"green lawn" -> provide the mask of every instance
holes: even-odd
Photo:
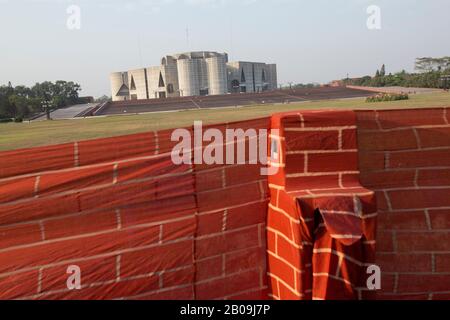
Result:
[[[194,121],[201,120],[206,124],[220,123],[262,117],[278,112],[305,109],[317,109],[321,108],[338,109],[375,109],[414,108],[450,106],[450,93],[434,93],[430,94],[411,95],[410,100],[369,104],[363,99],[330,100],[279,105],[262,105],[239,108],[233,108],[210,110],[196,110],[171,113],[157,113],[138,115],[117,116],[67,120],[46,121],[26,123],[12,123],[0,124],[0,151],[31,147],[105,137],[117,136],[141,132],[181,127],[192,125]]]

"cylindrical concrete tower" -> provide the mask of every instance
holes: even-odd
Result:
[[[221,95],[227,93],[227,78],[226,57],[223,55],[216,55],[218,56],[211,57],[206,59],[207,66],[208,70],[209,90],[209,95]]]
[[[112,101],[124,101],[128,99],[129,98],[128,77],[128,73],[124,72],[115,72],[110,75],[110,80],[112,97]]]
[[[200,93],[200,86],[196,68],[196,61],[192,59],[186,58],[180,58],[177,62],[179,84],[180,96],[198,96]]]

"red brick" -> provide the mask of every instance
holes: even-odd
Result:
[[[288,177],[286,182],[287,186],[287,189],[292,190],[305,190],[322,189],[339,188],[339,175],[338,174],[334,175],[311,176],[295,177]]]
[[[103,208],[105,209],[110,208],[114,208],[120,206],[128,205],[156,200],[157,190],[157,182],[152,181],[148,182],[113,186],[96,190],[97,191],[87,191],[83,192],[79,195],[79,199],[81,210],[88,210],[94,208],[98,209]]]
[[[303,269],[302,268],[301,264],[301,256],[300,258],[301,251],[295,247],[289,242],[284,238],[278,235],[277,240],[277,252],[276,250],[277,255],[287,262],[291,265],[295,267],[299,270]],[[295,242],[301,242],[299,241],[292,241]]]
[[[271,208],[269,209],[268,220],[268,225],[271,229],[275,230],[288,238],[292,238],[292,231],[291,220],[282,213]]]
[[[116,175],[118,183],[121,183],[138,179],[146,179],[158,177],[160,176],[177,174],[180,175],[184,173],[188,173],[191,169],[191,165],[187,164],[178,165],[174,165],[174,164],[170,156],[164,156],[164,157],[149,159],[129,161],[123,163],[119,163],[117,168]]]
[[[266,252],[264,248],[251,248],[253,249],[244,250],[236,252],[229,253],[225,255],[225,268],[226,274],[232,274],[258,267],[265,270],[266,260]]]
[[[140,296],[132,300],[150,300],[154,301],[169,300],[194,300],[194,291],[193,286],[188,286],[186,287],[173,289],[169,290],[165,290],[160,292],[151,292],[147,294],[140,295]]]
[[[435,257],[435,271],[437,272],[448,273],[450,270],[450,254],[436,254]]]
[[[159,239],[159,227],[148,227],[144,228],[138,228],[131,230],[124,230],[98,235],[85,237],[81,238],[42,244],[36,246],[17,249],[0,253],[0,261],[3,261],[0,265],[0,273],[53,263],[63,261],[93,256],[106,253],[129,248],[144,246],[156,243]]]
[[[46,240],[79,235],[117,229],[118,223],[115,210],[109,210],[88,214],[82,214],[58,219],[50,220],[44,222],[45,238]]]
[[[362,185],[369,188],[374,188],[379,189],[384,188],[407,187],[414,187],[415,170],[402,170],[400,171],[383,171],[365,172],[361,173],[360,177]]]
[[[380,293],[382,294],[378,294],[377,300],[388,301],[392,300],[397,301],[415,301],[428,300],[429,298],[429,294],[388,294]]]
[[[418,146],[416,137],[414,132],[411,128],[406,130],[382,132],[384,131],[368,132],[361,132],[358,136],[358,142],[361,150],[382,151],[390,151],[401,150],[416,149]]]
[[[389,293],[394,292],[395,282],[395,276],[391,274],[387,274],[382,271],[381,278],[381,284],[382,292],[385,293]]]
[[[450,232],[415,232],[413,233],[398,233],[397,236],[398,250],[402,252],[428,252],[435,251],[433,252],[444,251],[450,251]]]
[[[433,275],[429,274],[427,275],[423,274],[415,275],[410,275],[400,274],[399,278],[398,287],[399,292],[409,293],[420,292],[426,292],[447,291],[450,286],[450,275]]]
[[[376,257],[376,264],[381,268],[382,272],[432,272],[432,259],[431,254],[412,254],[390,253],[379,253]]]
[[[193,215],[196,211],[196,205],[194,195],[186,195],[178,197],[166,199],[151,201],[134,205],[130,205],[120,209],[121,219],[123,227],[135,226],[136,225],[152,223],[158,223],[164,221],[186,217]]]
[[[221,189],[223,186],[222,176],[223,176],[222,168],[221,168],[210,171],[206,171],[198,172],[196,174],[196,186],[197,192],[207,191],[210,190]]]
[[[158,179],[156,186],[156,199],[159,200],[181,197],[189,195],[195,193],[195,183],[193,175],[189,174],[190,175],[184,175],[181,177],[171,177]],[[145,185],[140,187],[141,189],[145,188]]]
[[[342,149],[345,150],[352,150],[357,149],[357,130],[355,129],[345,129],[347,130],[342,130]]]
[[[384,213],[379,215],[378,221],[378,225],[380,229],[385,230],[405,230],[403,229],[412,230],[427,230],[428,228],[425,212],[423,211],[410,211],[412,212]]]
[[[305,155],[303,154],[290,154],[286,155],[286,166],[284,169],[286,174],[297,173],[304,173],[305,171]]]
[[[392,191],[388,192],[391,202],[393,209],[414,209],[436,207],[445,207],[450,206],[450,188],[446,189],[428,189],[412,190]]]
[[[398,110],[378,111],[380,123],[383,129],[387,129],[405,127],[415,126],[430,125],[440,125],[445,124],[444,117],[443,108],[439,109],[422,109],[406,110]]]
[[[266,222],[267,212],[267,201],[251,204],[240,207],[229,209],[227,214],[226,225],[226,230],[230,230],[258,224]]]
[[[368,111],[364,111],[358,110],[359,111],[355,111],[357,119],[357,126],[359,130],[375,130],[379,129],[377,121],[376,122],[377,116],[377,111],[372,110]]]
[[[261,166],[259,165],[247,164],[249,165],[242,165],[227,167],[225,169],[225,176],[226,186],[238,185],[255,181],[263,180],[267,180],[267,177],[261,175]]]
[[[387,201],[386,196],[384,192],[376,192],[377,206],[379,211],[385,211],[389,210],[389,206]]]
[[[0,182],[0,203],[5,203],[35,196],[35,187],[36,177],[30,177],[26,178],[22,178],[6,181]]]
[[[259,245],[259,241],[258,226],[255,226],[235,231],[231,231],[216,235],[198,239],[196,241],[196,259],[200,259],[217,255]]]
[[[156,149],[155,137],[153,132],[148,132],[144,133],[108,138],[78,142],[79,158],[79,164],[82,166],[89,164],[105,162],[110,161],[110,162],[130,158],[135,158],[141,156],[149,156],[154,154]]]
[[[446,147],[450,146],[450,126],[440,128],[423,128],[417,129],[422,148],[442,147]]]
[[[69,195],[60,196],[53,198],[33,198],[23,201],[15,203],[0,205],[0,225],[4,225],[31,221],[55,216],[65,214],[80,212],[78,194],[71,194]]]
[[[68,143],[66,144],[54,145],[35,148],[2,152],[0,156],[0,178],[15,176],[26,174],[74,167],[75,162],[74,155],[74,143]]]
[[[224,298],[232,295],[238,292],[248,290],[254,288],[258,288],[260,281],[260,274],[259,270],[251,270],[234,275],[221,279],[214,280],[196,285],[196,298],[200,300],[206,300]]]
[[[38,285],[38,270],[33,270],[35,271],[24,272],[0,278],[0,299],[5,300],[22,298],[23,297],[31,296],[37,293]]]
[[[418,185],[421,186],[450,186],[450,169],[424,169],[419,171],[418,181]]]
[[[293,292],[292,293],[292,288],[289,288],[284,285],[284,283],[280,282],[279,281],[279,285],[280,299],[282,300],[291,301],[295,301],[299,300],[300,297],[298,296]]]
[[[293,288],[295,287],[295,270],[284,262],[278,258],[271,254],[267,254],[268,262],[268,272],[271,274],[276,276]]]
[[[356,116],[353,111],[341,110],[338,111],[334,110],[329,110],[319,111],[302,111],[301,113],[303,117],[305,127],[329,127],[354,126],[356,121]]]
[[[192,256],[193,250],[193,244],[192,240],[188,240],[171,244],[157,246],[152,248],[121,254],[121,277],[129,277],[153,273],[154,272],[173,269],[185,266],[189,266],[193,264],[193,260]]]
[[[197,282],[213,278],[216,278],[224,274],[223,266],[224,268],[224,259],[223,255],[218,256],[197,261],[196,268],[197,266],[196,279]]]
[[[67,280],[71,274],[67,274],[67,267],[74,265],[80,267],[81,275],[81,281],[82,285],[89,285],[94,283],[98,283],[116,279],[116,256],[111,257],[86,261],[82,261],[74,263],[68,263],[63,265],[42,269],[41,288],[41,292],[67,289]]]
[[[286,149],[290,151],[297,151],[320,150],[335,150],[339,149],[338,140],[339,142],[339,131],[304,131],[300,132],[296,131],[291,131],[285,132],[286,145]]]
[[[268,295],[267,289],[259,289],[259,288],[254,290],[248,291],[244,293],[240,293],[228,297],[227,300],[236,301],[261,301],[268,300],[268,298],[267,293]]]
[[[276,239],[277,235],[273,232],[269,230],[268,229],[266,234],[267,238],[267,250],[274,252],[276,252]]]
[[[431,223],[432,228],[435,229],[450,229],[450,209],[444,209],[440,210],[430,210],[429,212]]]
[[[394,251],[393,236],[392,232],[388,231],[379,230],[377,234],[377,252],[392,252]]]
[[[308,172],[312,173],[317,172],[328,172],[351,171],[356,171],[358,164],[358,157],[356,152],[347,152],[343,153],[338,153],[316,154],[308,154]]]
[[[450,147],[449,149],[437,150],[429,150],[409,151],[392,153],[390,156],[389,165],[390,168],[414,168],[427,167],[446,166],[450,166]]]
[[[42,241],[40,228],[39,224],[35,223],[27,224],[11,226],[4,227],[0,226],[0,249],[3,249],[15,246],[29,244]]]
[[[385,169],[385,156],[383,153],[377,152],[359,152],[359,167],[362,172],[372,171],[377,170],[381,170]]]
[[[211,211],[215,209],[220,209],[238,205],[241,204],[255,201],[260,200],[262,196],[260,191],[260,187],[259,183],[253,183],[240,186],[232,187],[218,191],[199,193],[198,196],[198,204],[200,212]]]
[[[172,152],[175,146],[179,144],[179,140],[177,141],[171,141],[172,139],[172,134],[178,129],[183,129],[187,130],[190,134],[191,137],[193,137],[193,130],[192,126],[187,128],[182,128],[163,130],[157,132],[158,140],[158,150],[154,150],[159,154],[168,153],[168,152]]]
[[[446,301],[450,300],[450,293],[433,293],[432,300],[439,300]]]
[[[196,229],[196,220],[193,214],[191,217],[180,221],[165,223],[162,227],[162,241],[165,242],[181,239],[194,236]]]
[[[222,232],[224,221],[224,211],[220,211],[216,213],[211,213],[199,215],[198,218],[198,223],[197,236],[202,236]]]
[[[144,278],[115,282],[97,286],[83,288],[80,290],[74,290],[66,292],[54,293],[42,296],[41,299],[48,300],[104,300],[119,299],[141,294],[158,289],[159,287],[159,276],[152,276]]]
[[[161,275],[162,279],[163,288],[167,288],[177,286],[192,284],[194,283],[195,269],[193,265],[186,268],[180,270],[168,271],[165,272]]]
[[[107,165],[105,166],[85,169],[85,168],[63,172],[58,172],[41,176],[38,191],[39,189],[38,195],[44,196],[65,192],[93,187],[101,185],[113,184],[113,165]]]

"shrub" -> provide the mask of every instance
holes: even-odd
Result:
[[[380,93],[373,96],[368,97],[366,100],[366,102],[371,103],[380,102],[391,101],[408,100],[409,98],[408,94],[400,93],[402,94],[388,93]]]
[[[9,118],[0,118],[0,123],[6,123],[13,122],[13,119]]]

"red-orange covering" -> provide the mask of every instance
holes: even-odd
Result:
[[[366,298],[370,295],[367,285],[367,267],[374,262],[375,254],[376,205],[374,193],[361,187],[358,180],[356,133],[354,112],[308,111],[310,112],[279,114],[272,117],[272,129],[280,130],[279,135],[271,137],[279,144],[279,160],[276,164],[280,169],[277,175],[269,177],[269,185],[271,192],[271,200],[268,217],[268,270],[272,297],[276,299],[356,299]]]

